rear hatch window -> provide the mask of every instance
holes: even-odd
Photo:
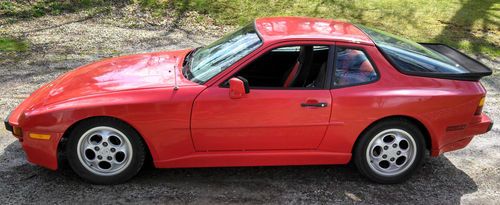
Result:
[[[421,44],[375,29],[357,25],[362,30],[369,35],[379,49],[384,55],[400,72],[411,75],[442,78],[462,80],[477,80],[492,73],[491,69],[462,53],[448,46],[441,44]]]

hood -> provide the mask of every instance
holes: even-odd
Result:
[[[176,80],[178,86],[198,85],[182,77],[182,63],[185,56],[190,50],[149,53],[133,55],[107,59],[80,67],[61,76],[37,91],[37,95],[41,95],[45,96],[44,104],[48,104],[73,98],[104,93],[135,89],[139,89],[165,87],[173,87]]]
[[[182,74],[182,63],[186,54],[191,50],[181,50],[177,51],[172,51],[149,53],[111,58],[85,65],[68,72],[49,83],[43,86],[34,92],[17,107],[9,116],[8,120],[11,125],[18,125],[20,118],[23,118],[23,113],[32,111],[44,106],[56,103],[84,97],[92,95],[129,90],[153,88],[167,88],[175,86],[175,82],[179,87],[199,85],[184,78]]]
[[[24,111],[30,111],[38,108],[42,106],[92,95],[97,95],[105,93],[137,89],[158,88],[163,88],[174,87],[176,80],[178,86],[192,86],[197,84],[184,78],[182,74],[182,63],[189,50],[180,50],[178,51],[173,51],[149,53],[133,55],[107,59],[82,66],[64,74],[53,81],[43,86],[34,92],[17,107],[11,114],[9,118],[11,123],[16,124],[18,119]]]
[[[178,51],[173,51],[149,53],[118,57],[107,59],[82,66],[64,74],[53,81],[43,86],[34,92],[17,107],[10,115],[9,120],[10,124],[17,125],[24,112],[34,110],[42,106],[88,96],[120,91],[153,88],[167,88],[175,86],[176,81],[179,87],[199,85],[184,78],[182,74],[182,63],[186,54],[191,50],[180,50]]]

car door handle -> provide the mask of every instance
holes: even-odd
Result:
[[[321,102],[319,103],[301,103],[301,106],[304,107],[318,107],[320,108],[327,107],[328,103]]]

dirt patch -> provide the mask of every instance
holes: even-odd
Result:
[[[158,203],[194,203],[198,204],[217,203],[269,204],[296,203],[303,204],[348,203],[393,203],[500,204],[500,127],[497,123],[489,133],[475,138],[467,148],[430,159],[410,180],[402,184],[383,186],[369,182],[363,178],[351,166],[307,166],[285,167],[221,168],[193,169],[146,169],[127,184],[112,186],[97,186],[84,183],[69,169],[53,172],[27,163],[19,143],[4,130],[0,128],[0,201],[7,203],[55,203],[59,204],[78,203],[139,203],[143,204]],[[126,7],[106,15],[92,14],[82,12],[21,21],[0,26],[0,34],[26,39],[30,44],[29,51],[24,53],[0,53],[0,116],[4,116],[39,86],[76,67],[103,58],[135,53],[194,47],[206,44],[231,29],[215,26],[206,17],[201,23],[196,13],[183,14],[182,18],[171,17],[160,20],[139,12],[134,8]],[[495,121],[500,122],[500,75],[498,71],[494,75],[484,79],[483,84],[488,90],[485,112]],[[482,58],[482,62],[498,69],[498,62]]]

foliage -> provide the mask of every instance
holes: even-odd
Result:
[[[110,5],[111,3],[110,1],[100,0],[40,0],[36,1],[0,1],[0,16],[22,18],[26,18],[39,17],[47,15],[57,15],[61,14],[65,12],[74,12],[80,10],[88,9],[92,7]]]
[[[28,46],[26,42],[15,39],[0,37],[0,52],[13,52],[11,51],[21,52],[26,51],[28,48]]]
[[[500,3],[496,0],[357,0],[195,0],[189,1],[175,0],[176,5],[182,5],[190,10],[194,10],[211,17],[221,24],[235,24],[242,25],[257,17],[270,16],[306,16],[339,19],[374,27],[420,42],[442,42],[469,52],[482,53],[495,57],[500,56]]]
[[[65,12],[72,12],[94,8],[112,7],[118,5],[134,4],[158,17],[167,16],[173,16],[171,12],[180,19],[185,12],[195,11],[206,17],[214,19],[217,24],[226,25],[242,25],[258,17],[269,16],[306,16],[339,19],[374,27],[420,42],[441,42],[471,53],[481,53],[497,59],[500,55],[500,3],[496,0],[114,0],[40,0],[18,1],[0,0],[0,17],[23,18],[34,18],[46,15],[58,15]]]

